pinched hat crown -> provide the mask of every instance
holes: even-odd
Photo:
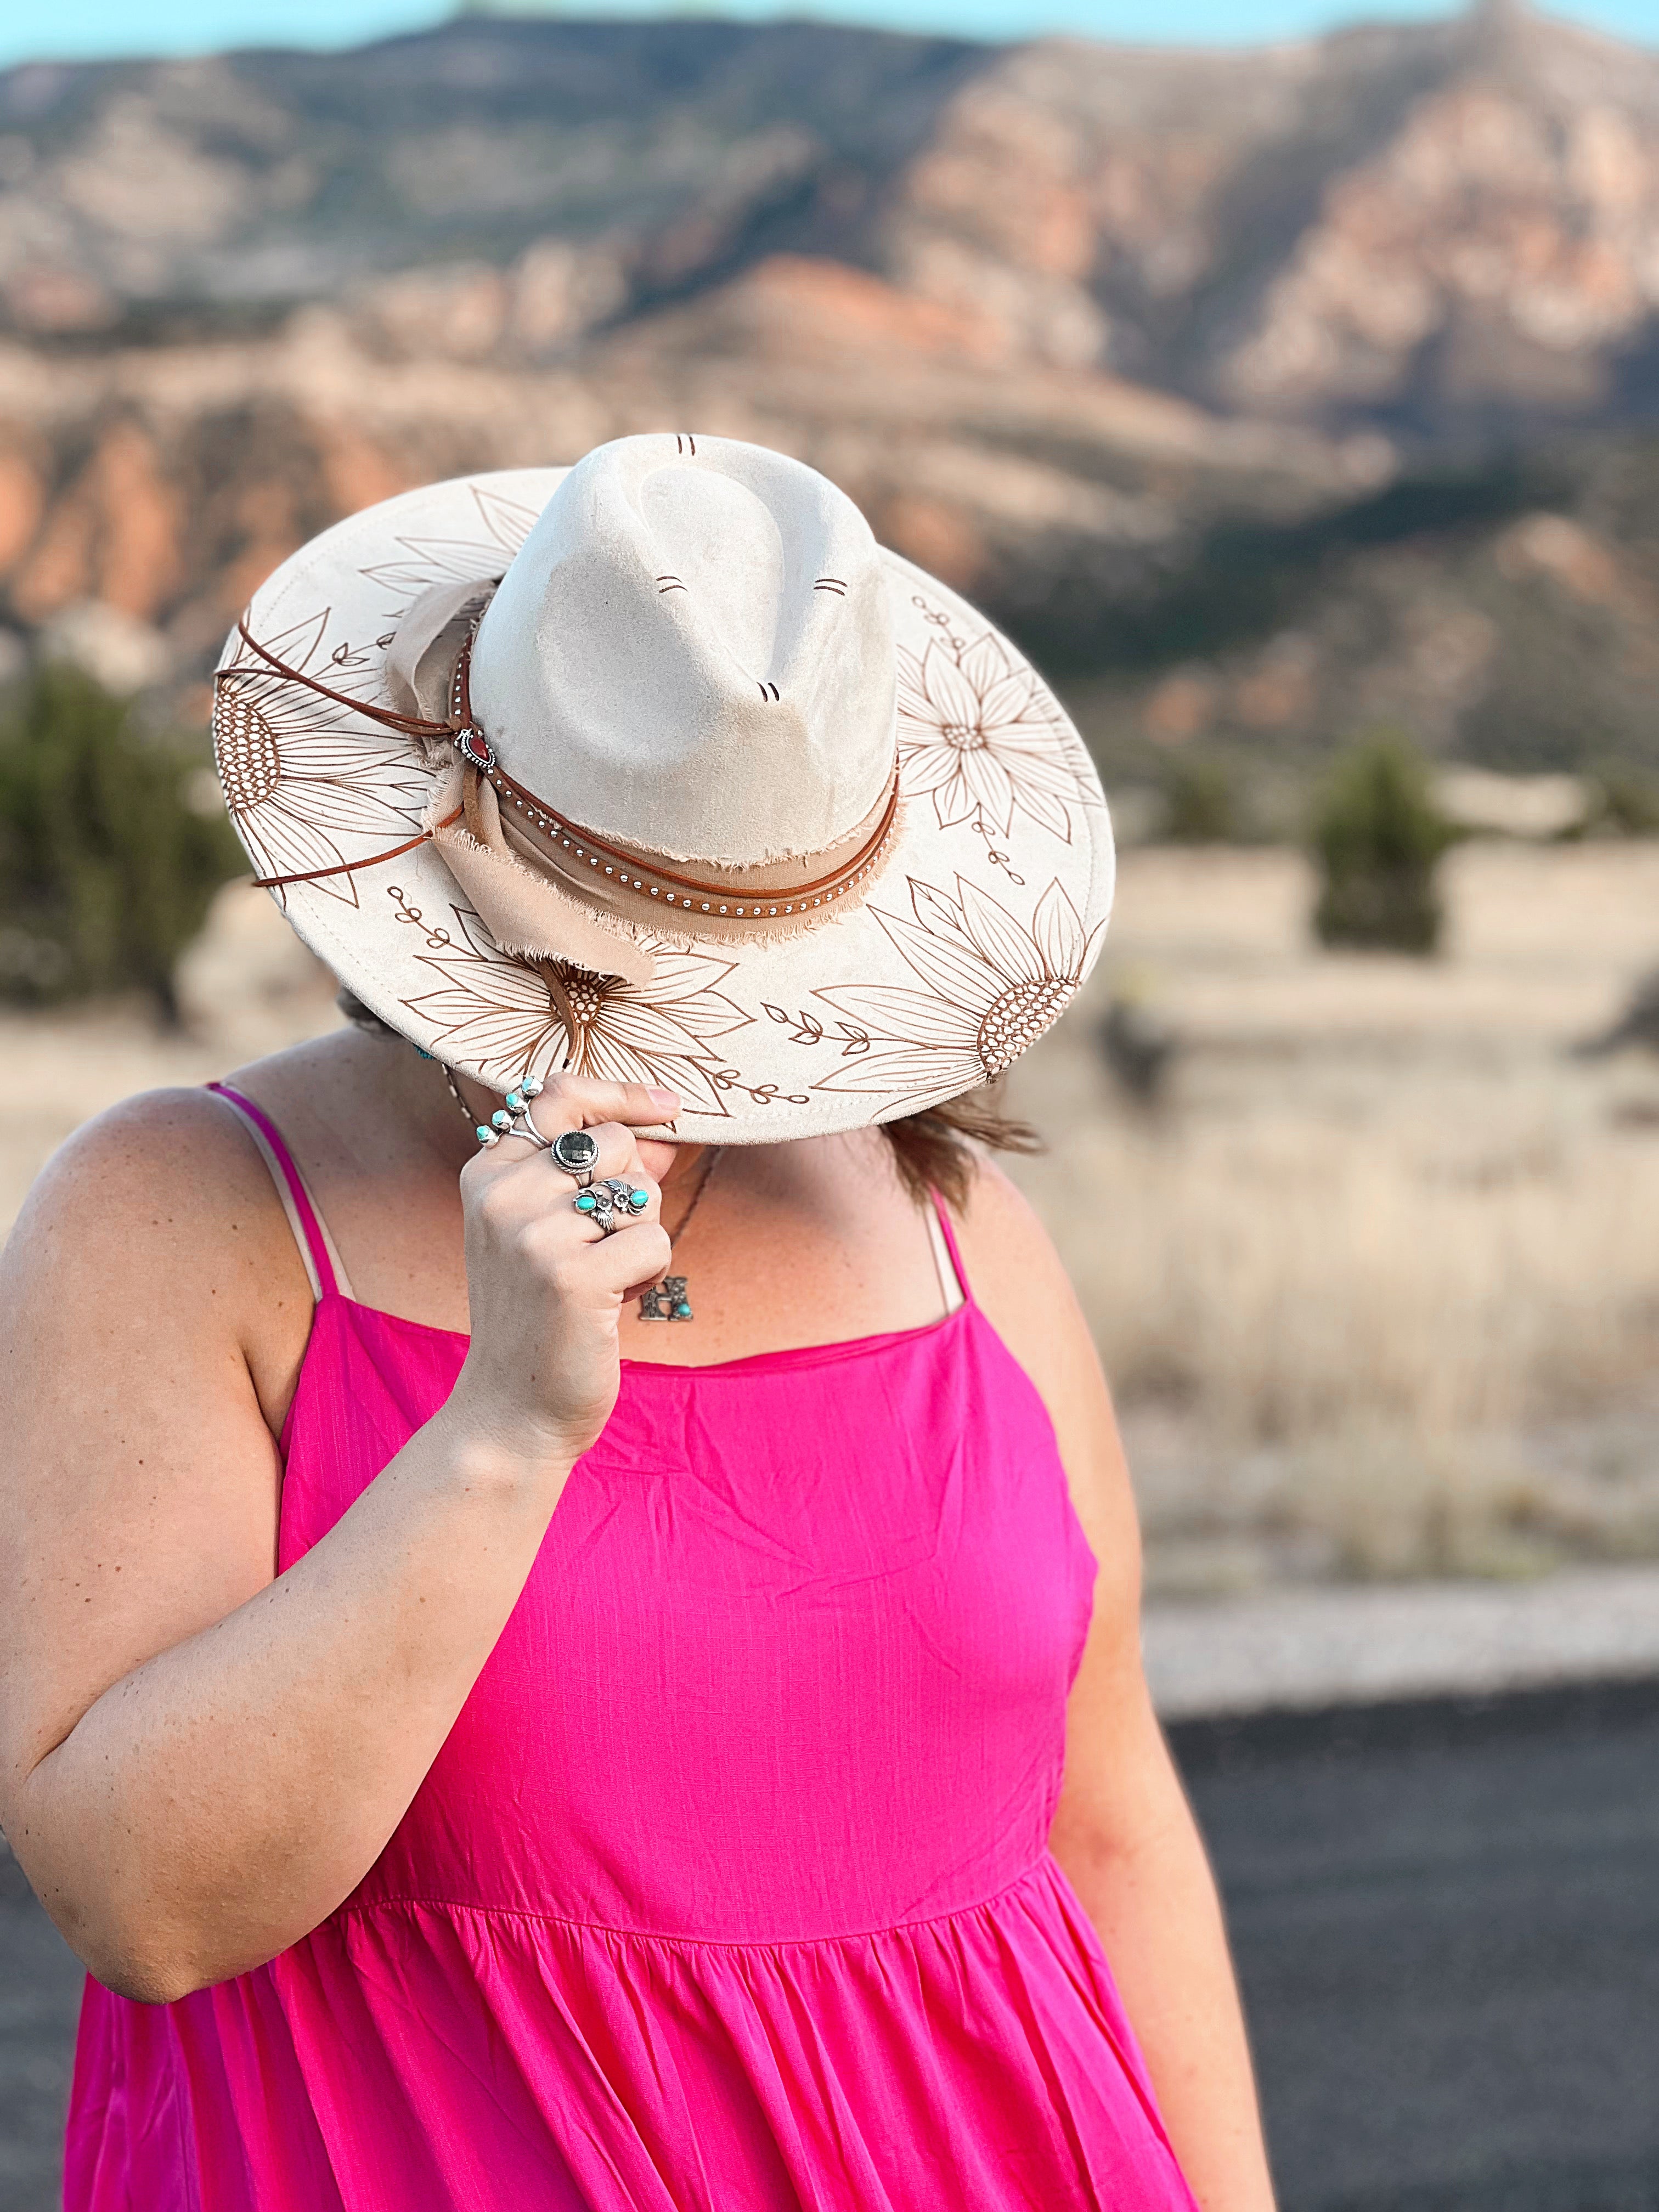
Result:
[[[888,588],[878,548],[860,509],[817,471],[765,448],[718,438],[655,435],[624,438],[594,450],[565,476],[508,570],[478,629],[471,665],[471,705],[505,769],[538,790],[557,790],[564,810],[601,836],[673,857],[738,867],[823,853],[853,834],[883,801],[892,777],[896,740],[896,655]]]

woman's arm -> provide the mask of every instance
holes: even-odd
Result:
[[[129,1996],[162,2002],[261,1963],[312,1929],[349,1893],[384,1846],[440,1748],[520,1592],[571,1465],[603,1426],[617,1393],[617,1318],[624,1291],[668,1265],[667,1239],[652,1215],[596,1243],[544,1163],[506,1142],[462,1171],[474,1344],[453,1396],[313,1550],[274,1577],[277,1459],[266,1416],[273,1334],[295,1352],[277,1305],[305,1296],[299,1265],[258,1231],[276,1213],[261,1167],[221,1107],[165,1094],[116,1112],[65,1148],[32,1197],[0,1263],[0,1825],[58,1925],[98,1978]],[[629,1123],[660,1122],[674,1105],[642,1088],[564,1081],[538,1103],[543,1127],[597,1124],[604,1172],[641,1175]]]
[[[1054,1420],[1076,1510],[1100,1566],[1091,1630],[1069,1705],[1066,1775],[1051,1845],[1099,1934],[1150,2069],[1170,2136],[1203,2212],[1271,2212],[1273,2200],[1245,2034],[1215,1884],[1146,1691],[1139,1651],[1139,1540],[1135,1509],[1109,1394],[1084,1320],[1055,1253],[1025,1202],[997,1169],[981,1169],[962,1233],[965,1261],[981,1304],[1040,1391]]]

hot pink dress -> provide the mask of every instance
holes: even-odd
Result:
[[[1046,1845],[1061,1771],[1065,1705],[1089,1619],[1093,1570],[1040,1398],[971,1298],[932,1328],[697,1368],[626,1363],[616,1413],[570,1478],[520,1601],[431,1771],[381,1856],[338,1911],[267,1966],[165,2007],[145,2008],[87,1984],[68,2130],[66,2212],[1194,2212],[1099,1943]],[[268,1123],[309,1241],[322,1291],[285,1434],[279,1565],[300,1559],[447,1398],[467,1348],[465,1337],[374,1311],[340,1295],[305,1190]]]

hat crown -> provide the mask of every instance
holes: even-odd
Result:
[[[739,866],[822,852],[850,835],[883,799],[893,775],[896,739],[896,657],[890,599],[878,548],[861,513],[842,491],[803,463],[742,441],[660,434],[625,438],[594,450],[565,476],[514,560],[480,627],[471,659],[472,707],[506,768],[593,831],[678,858]]]

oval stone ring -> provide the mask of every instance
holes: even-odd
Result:
[[[642,1214],[650,1205],[651,1193],[643,1188],[633,1187],[620,1178],[610,1177],[591,1188],[584,1188],[573,1200],[575,1211],[594,1222],[604,1235],[610,1236],[628,1219]]]
[[[593,1169],[599,1158],[599,1145],[592,1134],[586,1129],[575,1128],[564,1131],[551,1141],[548,1148],[554,1164],[570,1176],[585,1189],[592,1183]]]

